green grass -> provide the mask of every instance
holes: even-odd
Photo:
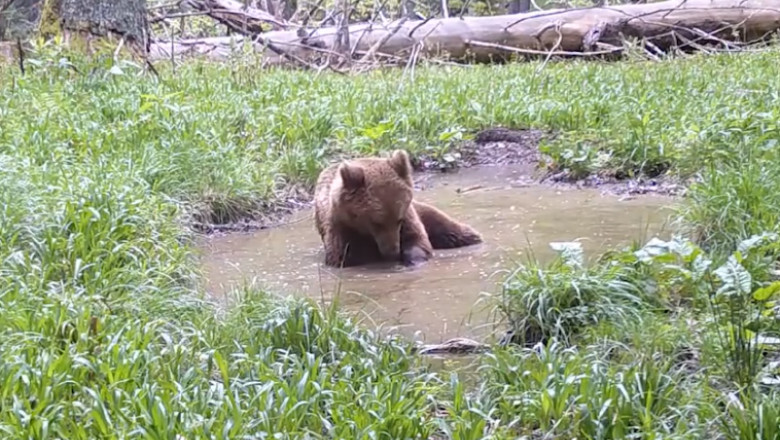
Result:
[[[754,337],[779,332],[773,319],[776,243],[773,237],[750,248],[745,239],[777,228],[778,63],[780,52],[700,57],[655,64],[560,63],[534,75],[535,65],[421,68],[411,83],[395,70],[354,77],[260,70],[250,63],[189,63],[155,78],[127,64],[113,70],[110,59],[60,61],[67,54],[49,45],[28,58],[28,75],[20,76],[15,66],[0,66],[0,432],[4,438],[252,438],[278,434],[292,438],[515,438],[519,434],[608,439],[640,433],[642,438],[776,437],[777,404],[756,384],[768,359]],[[506,281],[501,312],[511,323],[530,323],[546,343],[533,349],[501,348],[478,360],[479,383],[471,388],[461,378],[430,371],[404,340],[383,338],[356,325],[332,308],[245,290],[224,315],[202,298],[189,220],[226,222],[254,214],[284,199],[295,185],[310,186],[323,165],[342,156],[379,154],[400,146],[417,156],[447,154],[458,137],[495,125],[555,130],[560,135],[544,146],[557,167],[574,173],[660,173],[700,177],[680,211],[699,247],[685,241],[655,242],[606,255],[586,268],[573,252],[557,262],[519,267]]]
[[[533,263],[519,266],[516,271],[508,276],[501,291],[501,299],[496,308],[514,331],[514,342],[528,345],[533,345],[553,339],[570,342],[580,330],[604,321],[623,322],[636,319],[647,305],[640,283],[629,280],[633,273],[628,265],[598,265],[586,268],[581,249],[570,244],[570,248],[564,250],[560,258],[555,259],[544,268]]]
[[[546,147],[555,166],[578,174],[599,170],[620,174],[672,172],[688,175],[724,156],[733,156],[734,145],[768,145],[778,139],[778,51],[755,55],[721,55],[660,63],[606,64],[573,62],[550,65],[537,76],[534,65],[486,66],[467,68],[445,67],[418,70],[412,83],[396,71],[382,71],[355,77],[299,72],[259,72],[256,65],[239,61],[226,65],[188,63],[173,73],[161,62],[162,78],[140,77],[136,68],[125,66],[121,75],[109,74],[110,60],[91,74],[79,74],[56,63],[62,53],[47,47],[39,57],[43,64],[34,74],[21,78],[7,66],[1,88],[3,129],[0,142],[7,154],[33,162],[62,166],[90,166],[99,160],[109,167],[131,162],[130,173],[158,192],[190,202],[214,221],[232,220],[280,197],[291,183],[312,183],[322,166],[339,155],[371,155],[402,146],[415,154],[443,155],[451,145],[452,136],[498,125],[517,128],[531,127],[558,131],[560,135]],[[93,66],[80,64],[79,70],[89,72]]]
[[[735,247],[740,240],[763,231],[776,231],[780,222],[780,212],[777,208],[780,204],[780,161],[779,149],[776,140],[754,143],[736,143],[730,152],[724,152],[722,159],[712,163],[705,169],[699,182],[690,188],[690,201],[682,210],[692,236],[704,246],[721,253]]]
[[[777,347],[759,339],[780,334],[775,307],[780,295],[780,283],[770,274],[780,255],[776,234],[765,234],[742,241],[729,258],[713,260],[695,244],[677,239],[667,242],[655,239],[642,246],[605,254],[590,267],[581,267],[582,256],[565,247],[560,257],[544,267],[525,265],[507,278],[497,308],[521,342],[532,344],[541,338],[544,342],[523,350],[499,350],[487,356],[482,366],[483,376],[479,397],[491,408],[494,419],[529,435],[545,434],[558,438],[699,438],[720,435],[727,439],[778,438],[775,393],[759,385],[764,379],[776,376]]]
[[[710,430],[707,419],[711,410],[704,389],[672,360],[661,355],[641,355],[632,360],[618,365],[602,358],[600,351],[592,347],[585,347],[581,350],[565,349],[554,345],[539,352],[499,352],[490,356],[485,366],[486,383],[490,384],[485,396],[492,399],[502,417],[528,434],[538,431],[557,438],[625,438],[639,434],[644,438],[699,438]]]
[[[751,401],[747,406],[736,402],[731,402],[729,409],[730,418],[726,419],[724,430],[729,439],[740,440],[745,440],[758,438],[775,440],[780,439],[780,404],[780,397],[774,392],[766,396],[762,396],[755,401]]]

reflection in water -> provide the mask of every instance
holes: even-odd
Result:
[[[665,218],[664,207],[670,205],[670,199],[658,196],[646,196],[625,200],[593,190],[556,189],[545,186],[522,184],[521,179],[528,171],[519,167],[483,167],[434,176],[430,188],[417,192],[416,197],[432,203],[457,219],[471,225],[483,234],[486,243],[472,247],[436,252],[433,260],[412,270],[389,264],[340,269],[322,266],[321,243],[314,226],[311,211],[299,213],[285,225],[274,229],[211,238],[205,247],[205,268],[209,292],[218,298],[231,289],[254,279],[255,285],[280,293],[302,293],[312,297],[330,299],[340,286],[340,303],[352,310],[364,310],[377,325],[396,326],[401,333],[412,336],[417,332],[429,343],[439,342],[457,336],[479,338],[492,329],[485,325],[487,311],[474,305],[482,292],[496,293],[504,271],[529,258],[529,251],[536,259],[547,260],[554,256],[548,242],[579,240],[588,257],[612,247],[650,238],[648,234],[658,233]]]

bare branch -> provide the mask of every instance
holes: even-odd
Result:
[[[198,11],[205,13],[211,17],[234,31],[245,35],[259,33],[264,31],[262,24],[268,23],[278,28],[285,29],[289,28],[290,24],[284,20],[280,20],[269,13],[256,8],[251,8],[235,0],[184,0],[183,3]]]

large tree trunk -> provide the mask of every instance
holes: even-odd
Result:
[[[116,34],[125,38],[127,42],[135,43],[144,48],[148,48],[149,37],[146,4],[146,0],[48,0],[53,5],[53,12],[61,27],[67,30],[86,32],[92,35],[103,36],[111,34]]]
[[[43,0],[0,0],[0,40],[12,40],[18,38],[25,38],[33,32],[37,25],[40,14],[40,2]]]
[[[669,0],[664,2],[561,10],[538,11],[522,14],[481,17],[455,17],[422,21],[401,20],[386,27],[376,23],[351,25],[349,31],[356,58],[369,59],[378,54],[398,58],[408,58],[410,53],[442,59],[488,61],[505,58],[514,53],[529,55],[545,55],[549,53],[567,55],[617,53],[622,52],[626,38],[640,38],[655,51],[678,47],[699,48],[704,45],[714,43],[727,46],[734,41],[746,42],[761,38],[780,29],[780,0]],[[253,36],[255,48],[269,64],[313,64],[335,49],[337,28],[331,27],[310,31],[276,31]],[[222,38],[161,43],[152,47],[152,56],[169,59],[171,46],[178,54],[199,53],[219,58],[229,55],[231,40]]]
[[[44,37],[61,32],[69,33],[74,32],[96,36],[120,35],[127,43],[148,50],[150,40],[147,19],[146,0],[0,0],[0,40],[4,37],[11,39],[26,38],[37,32],[41,33]]]

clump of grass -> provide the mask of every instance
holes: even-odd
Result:
[[[583,329],[577,345],[585,345],[602,353],[611,363],[620,364],[629,363],[649,353],[675,362],[675,367],[686,366],[690,372],[703,366],[701,347],[704,343],[702,337],[706,330],[706,326],[700,326],[694,313],[686,309],[679,309],[672,313],[662,314],[655,312],[645,312],[637,319],[629,321],[611,322],[604,321],[595,326]]]
[[[429,437],[436,428],[432,418],[434,401],[431,397],[441,385],[434,376],[429,374],[419,358],[411,357],[411,344],[399,339],[383,339],[343,318],[335,304],[324,310],[305,300],[281,300],[269,301],[269,297],[249,292],[228,318],[222,336],[232,360],[221,373],[223,382],[244,378],[262,389],[261,394],[249,388],[241,391],[242,413],[248,423],[255,417],[274,420],[277,426],[269,425],[267,433],[282,432],[290,434],[316,433],[331,438],[362,437],[371,431],[395,438]],[[260,401],[265,401],[258,412],[254,406]],[[246,428],[255,429],[250,422]]]
[[[631,267],[607,264],[600,264],[594,267],[585,267],[582,253],[578,243],[569,243],[558,257],[543,267],[534,262],[519,266],[504,282],[496,308],[498,313],[509,323],[515,342],[532,345],[552,338],[569,341],[583,328],[604,321],[620,322],[637,318],[645,304],[642,291],[626,280],[631,276]]]
[[[766,395],[760,396],[744,405],[740,402],[732,400],[727,403],[728,407],[727,416],[723,418],[721,431],[725,438],[731,440],[765,439],[770,440],[780,440],[780,402],[780,395],[775,391]]]
[[[752,236],[766,232],[776,232],[780,221],[780,182],[777,178],[780,169],[776,135],[769,131],[763,139],[737,139],[732,146],[733,152],[724,153],[721,159],[710,164],[702,174],[699,182],[691,185],[688,200],[681,212],[687,228],[695,240],[705,248],[716,254],[729,254],[742,241]]]
[[[483,398],[488,399],[495,408],[493,416],[502,423],[525,435],[573,438],[625,438],[633,436],[672,438],[695,438],[705,433],[707,428],[706,419],[709,410],[704,389],[696,389],[701,384],[686,375],[685,371],[675,366],[674,360],[650,353],[621,364],[614,364],[603,358],[600,348],[588,347],[579,350],[552,343],[545,347],[536,349],[498,351],[488,356],[482,369],[487,385]]]

